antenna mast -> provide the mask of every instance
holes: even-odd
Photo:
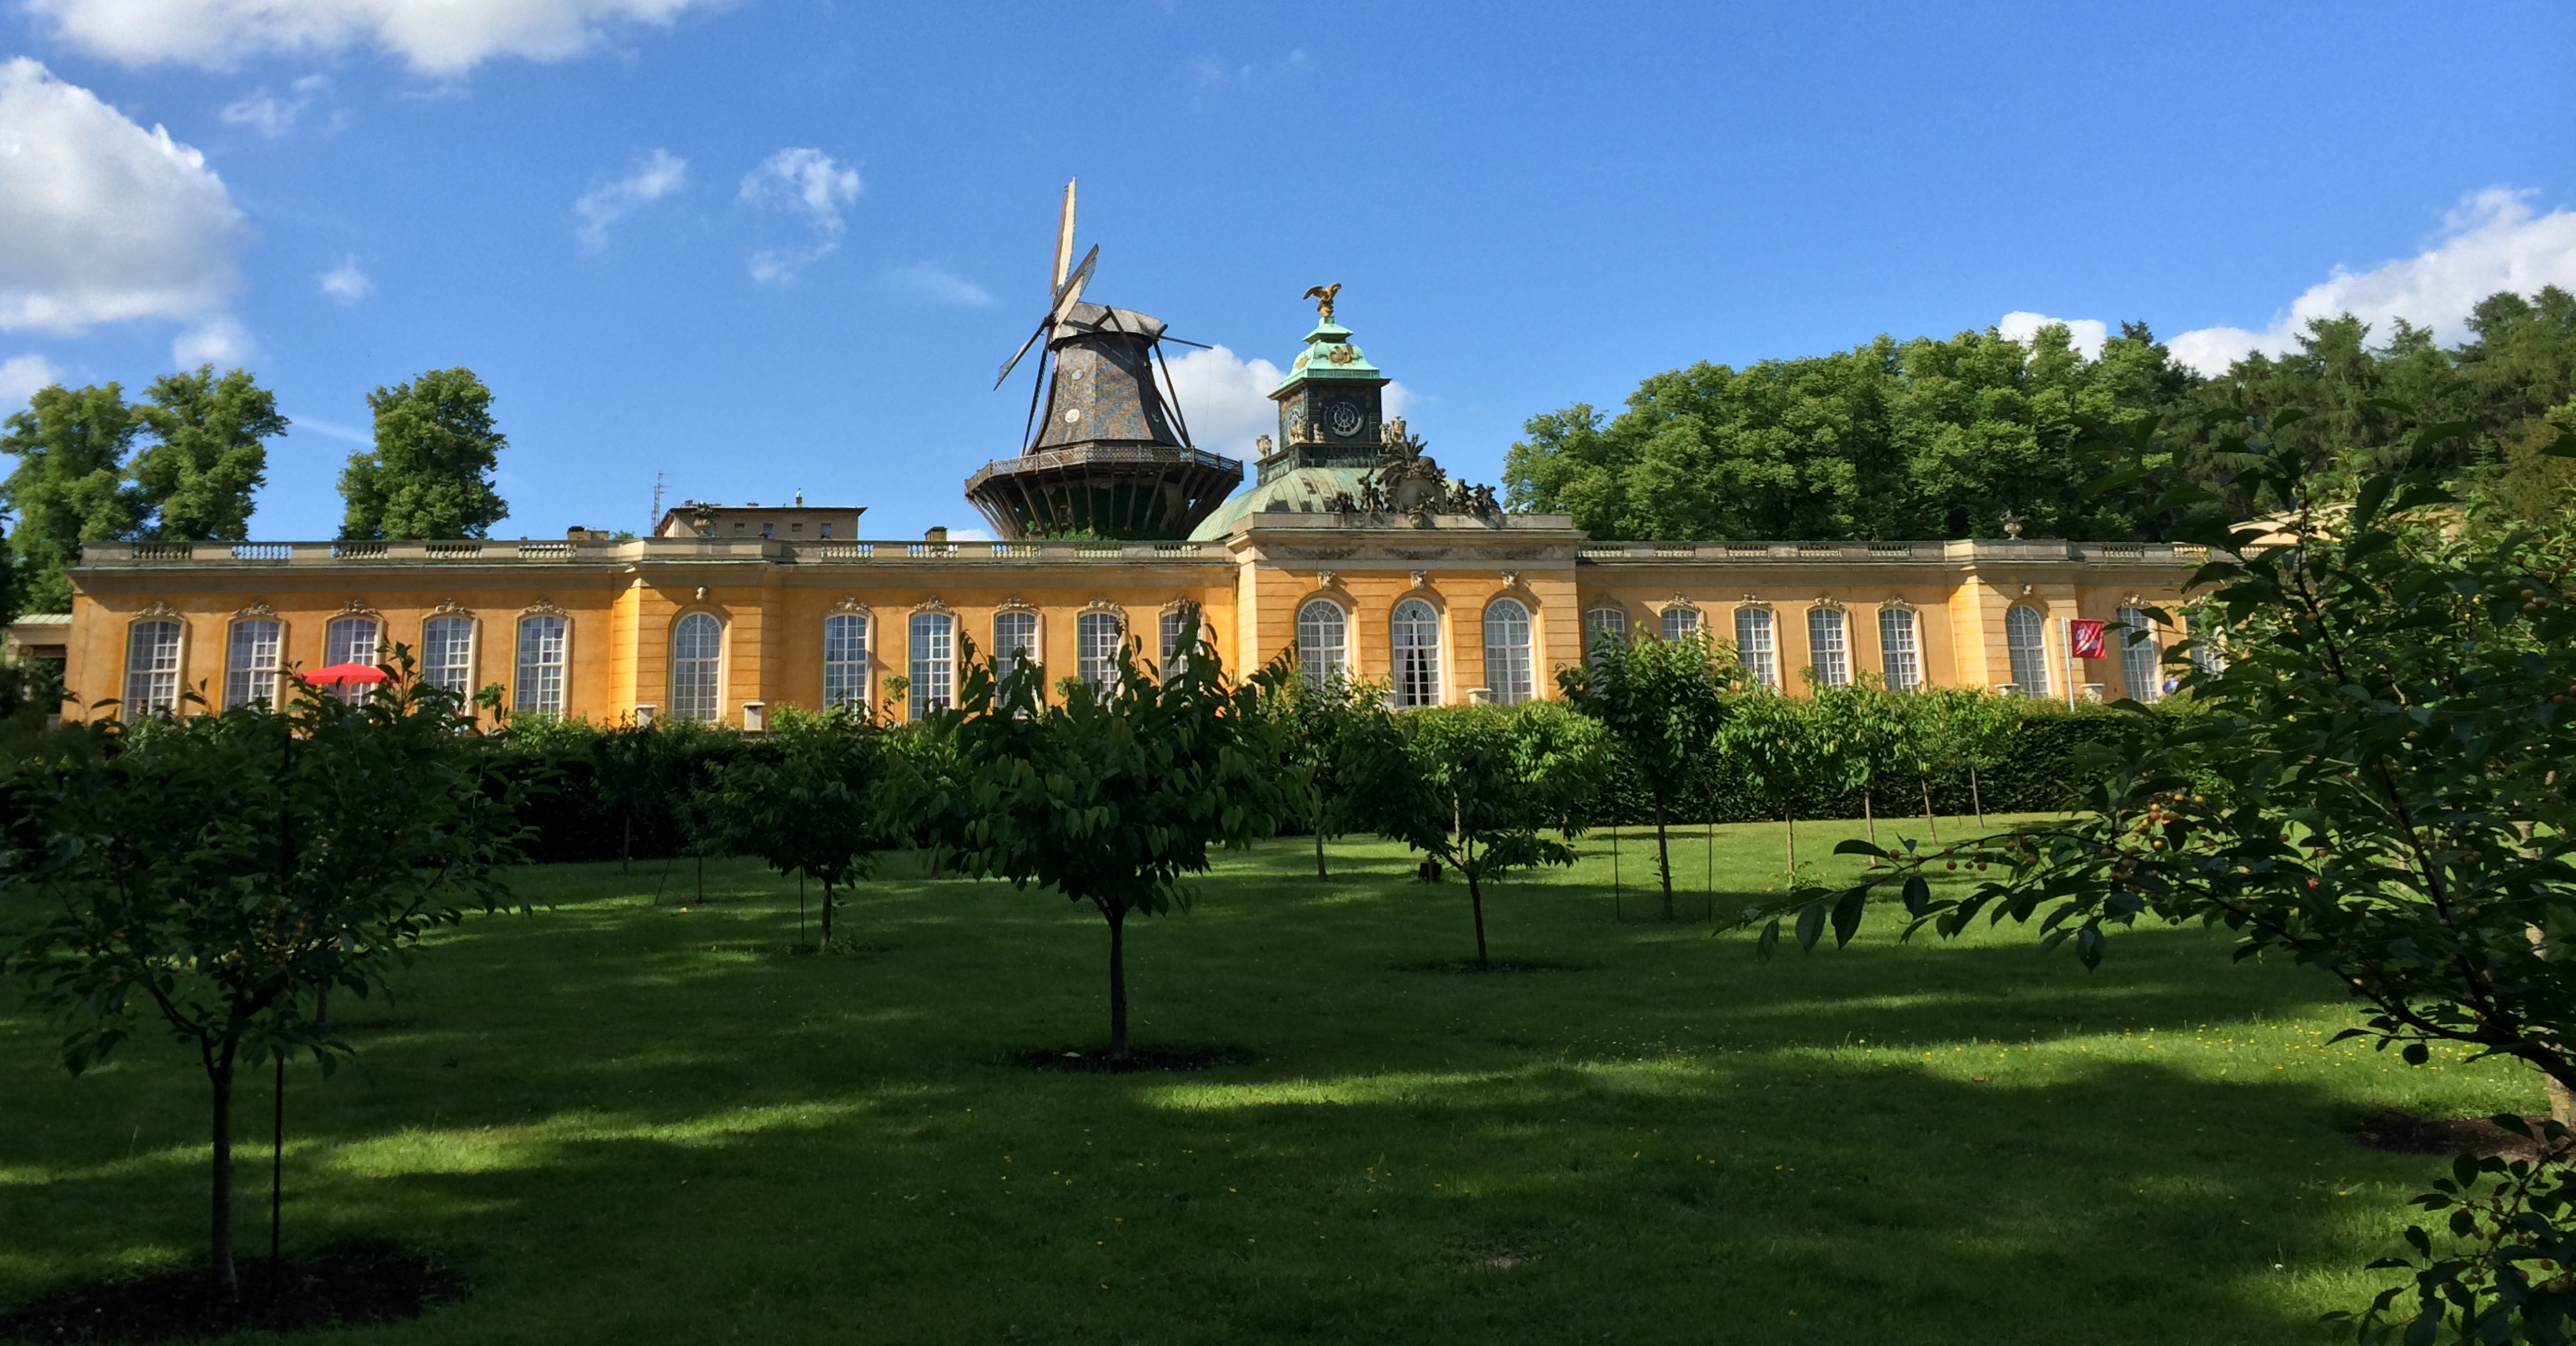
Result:
[[[652,511],[645,532],[648,537],[658,528],[663,513],[664,483],[664,473],[657,471],[653,497]]]

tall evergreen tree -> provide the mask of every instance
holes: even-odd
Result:
[[[352,456],[338,483],[347,507],[341,535],[345,538],[458,538],[487,536],[491,525],[507,515],[509,508],[492,484],[498,456],[507,443],[490,414],[491,392],[468,368],[426,371],[411,382],[377,389],[367,397],[374,416],[375,446]]]

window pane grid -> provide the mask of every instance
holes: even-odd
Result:
[[[717,718],[722,638],[722,623],[711,613],[690,613],[677,624],[672,640],[671,713],[681,719],[711,721]]]
[[[1774,634],[1773,614],[1768,608],[1738,607],[1735,614],[1737,650],[1740,662],[1766,688],[1776,689],[1780,686]]]
[[[516,712],[555,715],[563,713],[564,701],[568,623],[566,618],[547,616],[527,616],[520,619],[517,629],[517,681],[512,704]]]
[[[1096,692],[1104,691],[1116,678],[1115,659],[1121,642],[1123,622],[1116,614],[1102,612],[1083,613],[1077,620],[1077,651],[1079,676]]]
[[[1036,613],[1023,611],[1004,611],[994,617],[994,649],[1005,676],[1023,663],[1038,662],[1040,654],[1038,643],[1038,617]]]
[[[1809,609],[1810,663],[1821,686],[1845,686],[1850,680],[1850,667],[1847,648],[1845,614],[1839,609],[1815,607]]]
[[[1399,707],[1433,706],[1440,703],[1438,655],[1439,623],[1437,612],[1421,600],[1407,600],[1395,607],[1391,622],[1391,645],[1394,657],[1396,702]]]
[[[2050,695],[2050,682],[2047,664],[2044,620],[2032,609],[2017,605],[2008,610],[2006,626],[2009,659],[2014,683],[2023,696],[2042,697]]]
[[[137,623],[130,629],[124,716],[131,721],[151,714],[175,711],[179,686],[182,627],[178,622],[152,621]]]
[[[424,624],[422,678],[425,683],[464,696],[471,692],[474,621],[463,617],[433,618]]]
[[[943,613],[915,613],[909,623],[909,714],[912,719],[924,718],[934,708],[944,708],[953,704],[953,618]]]
[[[1889,688],[1900,691],[1922,687],[1922,667],[1917,635],[1916,614],[1909,609],[1886,607],[1880,610],[1879,619],[1883,675]]]
[[[1342,607],[1328,600],[1313,600],[1304,605],[1298,613],[1298,654],[1302,673],[1309,684],[1320,688],[1347,674],[1347,619]]]
[[[2121,655],[2127,694],[2132,700],[2151,704],[2161,698],[2161,651],[2149,615],[2140,608],[2119,608],[2113,636],[2121,642]]]
[[[1662,637],[1669,642],[1687,639],[1698,633],[1701,627],[1701,615],[1698,609],[1677,604],[1665,608],[1661,615]]]
[[[1159,628],[1160,665],[1167,677],[1186,672],[1190,651],[1182,647],[1182,632],[1185,621],[1198,614],[1187,608],[1176,608],[1161,613]],[[1203,628],[1199,634],[1204,639],[1205,632]]]
[[[1534,692],[1531,643],[1531,622],[1526,608],[1517,600],[1499,599],[1488,606],[1484,614],[1486,681],[1497,703],[1514,704],[1530,699]]]
[[[230,708],[260,702],[276,703],[282,639],[282,623],[272,620],[246,620],[233,623],[228,644],[225,707]]]
[[[824,627],[823,705],[827,707],[865,704],[868,620],[864,615],[838,614],[826,618]]]

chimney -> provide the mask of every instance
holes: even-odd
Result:
[[[925,530],[925,541],[933,543],[945,543],[948,539],[948,529],[944,526],[935,526]]]

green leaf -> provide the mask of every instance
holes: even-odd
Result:
[[[1801,911],[1796,926],[1796,940],[1803,951],[1812,951],[1824,929],[1828,912],[1827,905],[1819,900],[1808,903]]]
[[[1837,948],[1846,947],[1860,926],[1868,891],[1865,887],[1855,887],[1844,895],[1834,906],[1832,919]]]

